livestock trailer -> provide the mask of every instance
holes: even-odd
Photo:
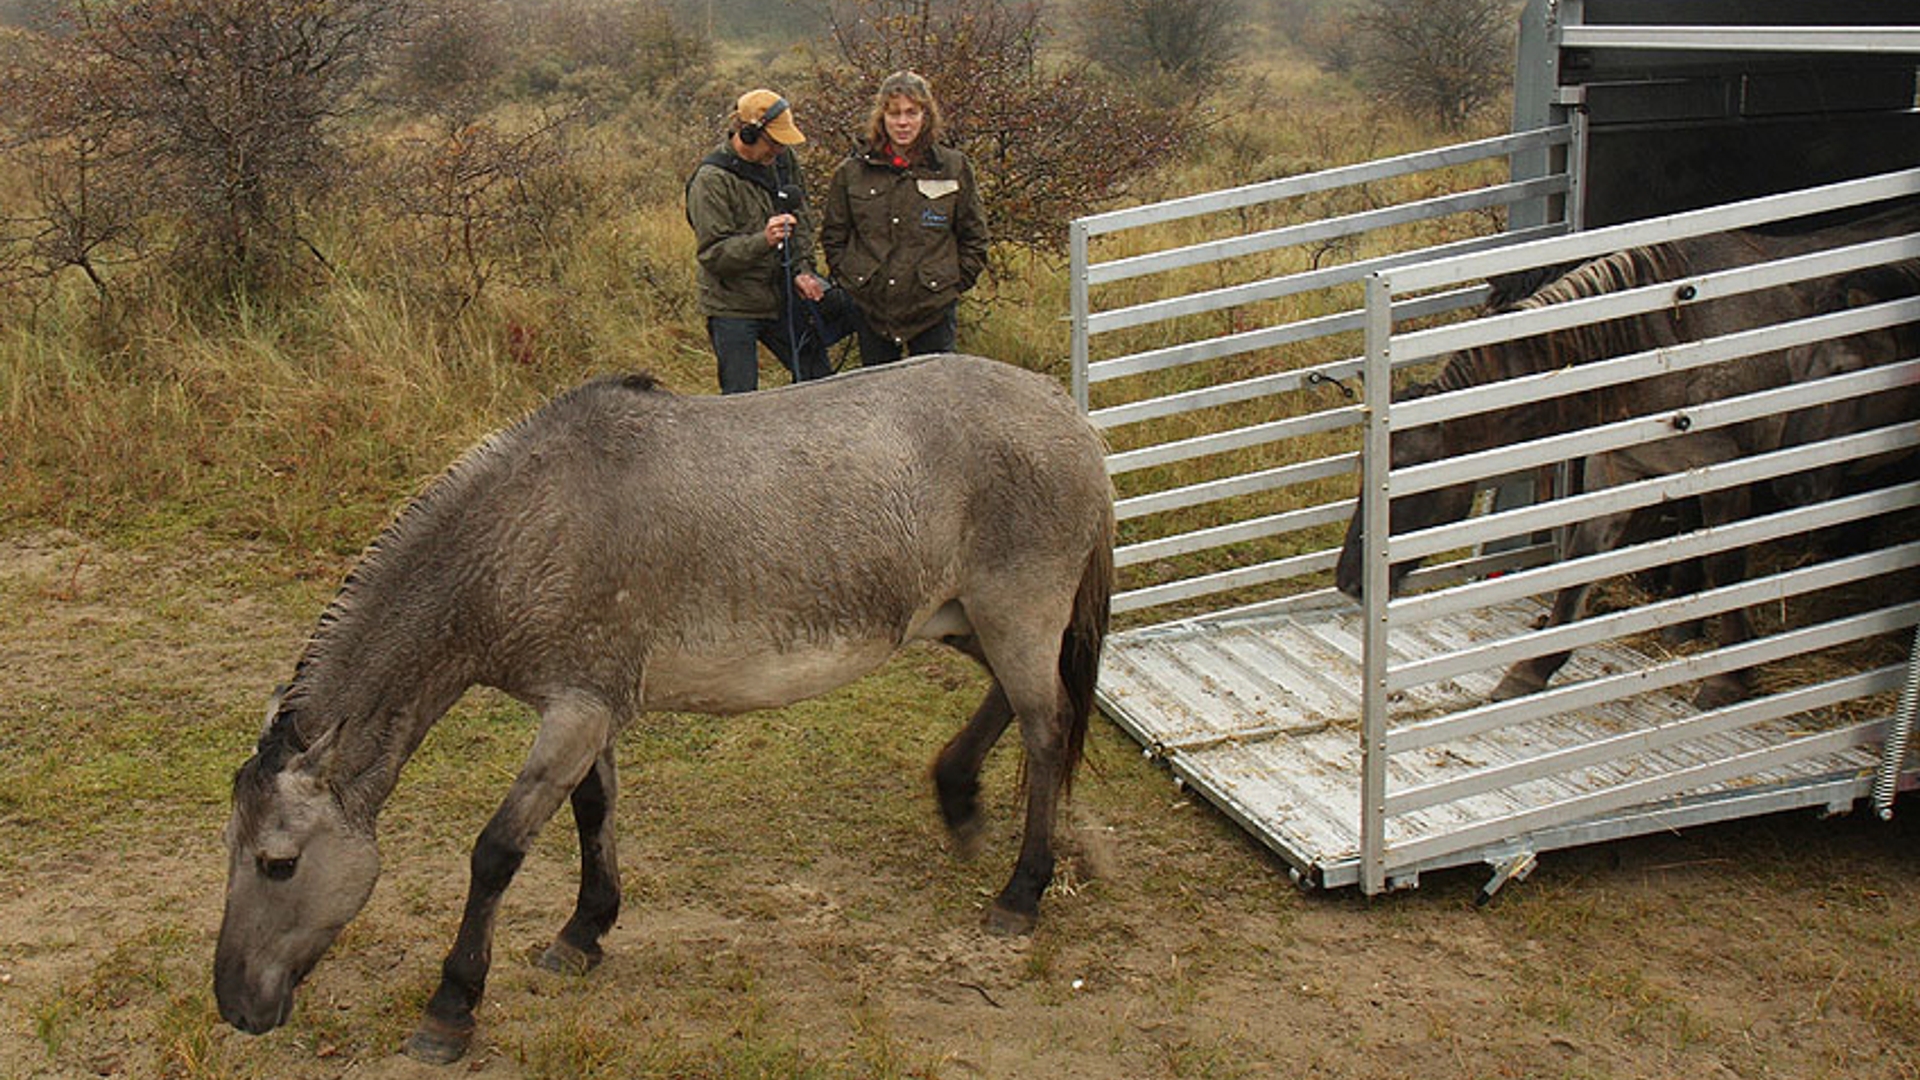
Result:
[[[1920,10],[1908,0],[1842,0],[1816,5],[1768,0],[1531,0],[1522,17],[1512,134],[1354,165],[1315,169],[1313,159],[1249,162],[1274,176],[1235,188],[1079,218],[1071,226],[1073,392],[1108,439],[1121,533],[1115,619],[1098,691],[1101,708],[1195,790],[1282,856],[1305,886],[1411,887],[1425,870],[1486,863],[1489,894],[1555,848],[1801,807],[1840,813],[1920,784],[1905,748],[1920,680],[1920,486],[1913,469],[1920,419],[1898,402],[1920,382],[1920,299],[1896,289],[1866,295],[1845,285],[1920,260],[1920,232],[1910,227],[1770,258],[1761,237],[1790,236],[1920,201]],[[1830,299],[1811,308],[1786,305],[1736,332],[1604,355],[1392,402],[1389,387],[1434,374],[1447,357],[1639,318],[1681,321],[1711,304],[1787,292]],[[1556,304],[1490,314],[1562,269],[1607,254],[1735,230],[1757,256]],[[1793,357],[1792,378],[1692,396],[1683,405],[1520,437],[1517,408],[1610,395],[1683,372],[1775,370]],[[1777,441],[1604,487],[1587,470],[1737,431],[1774,431]],[[1516,432],[1511,443],[1395,467],[1389,448],[1478,418]],[[1479,492],[1464,519],[1390,535],[1388,506],[1462,484]],[[1509,666],[1559,652],[1571,658],[1542,690],[1495,696]],[[1636,525],[1618,547],[1590,552],[1568,543],[1583,523],[1630,512]],[[1736,611],[1752,617],[1751,639],[1685,642],[1679,630]],[[1560,625],[1548,616],[1556,593],[1598,581],[1592,615]],[[1358,601],[1332,588],[1335,563],[1350,532],[1362,578]],[[1686,568],[1744,552],[1746,575],[1687,584]],[[1696,510],[1736,493],[1755,507],[1741,520],[1710,520]],[[1744,698],[1700,693],[1731,674],[1747,681]],[[1390,566],[1424,561],[1390,597]]]

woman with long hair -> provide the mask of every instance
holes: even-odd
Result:
[[[955,343],[957,299],[979,278],[987,263],[988,233],[971,164],[961,151],[936,144],[941,126],[939,107],[926,80],[912,71],[898,71],[884,78],[876,95],[865,146],[838,165],[828,191],[820,240],[834,277],[854,301],[862,364],[870,366],[921,353],[952,351]]]

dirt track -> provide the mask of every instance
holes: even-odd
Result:
[[[1066,1076],[1920,1077],[1920,808],[1905,805],[1895,823],[1791,815],[1548,855],[1531,878],[1476,909],[1480,870],[1429,874],[1417,892],[1376,899],[1295,893],[1275,861],[1214,812],[1187,800],[1113,728],[1102,724],[1076,804],[1082,854],[1048,902],[1040,933],[1011,943],[979,933],[976,913],[1010,861],[1015,835],[1003,800],[981,862],[961,865],[945,856],[923,778],[910,767],[819,778],[868,820],[818,822],[765,812],[752,792],[695,802],[708,758],[641,761],[653,745],[634,745],[621,812],[629,901],[598,972],[570,980],[531,970],[522,957],[554,932],[573,894],[568,830],[552,828],[507,897],[476,1053],[455,1070],[431,1070],[394,1055],[430,987],[457,916],[469,823],[433,824],[449,793],[432,774],[404,782],[382,829],[388,869],[371,904],[312,976],[290,1027],[253,1039],[218,1024],[207,979],[222,878],[223,782],[251,738],[243,722],[304,635],[312,603],[266,595],[249,553],[121,554],[58,533],[0,542],[0,672],[0,1076],[45,1076]],[[931,654],[910,654],[884,677],[949,676]],[[472,726],[449,735],[485,749],[488,731]],[[105,772],[88,748],[132,762]],[[922,724],[929,748],[950,729]]]

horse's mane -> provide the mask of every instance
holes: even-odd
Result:
[[[1414,396],[1460,389],[1556,367],[1648,348],[1643,321],[1624,317],[1565,329],[1530,339],[1475,347],[1458,353],[1447,362],[1437,379],[1420,387]],[[1687,256],[1676,244],[1667,243],[1626,249],[1584,262],[1539,286],[1523,298],[1496,308],[1495,313],[1526,311],[1682,277],[1691,271]],[[1511,276],[1496,287],[1496,297],[1509,292],[1525,277]]]
[[[428,483],[394,517],[360,555],[311,632],[295,665],[292,681],[281,692],[277,708],[258,741],[254,757],[235,775],[236,790],[251,773],[259,784],[281,770],[289,759],[310,748],[325,732],[303,729],[312,670],[325,658],[337,628],[351,617],[369,580],[378,578],[388,565],[394,551],[407,549],[418,535],[431,529],[442,509],[459,501],[459,496],[536,431],[579,425],[592,413],[621,403],[634,393],[667,393],[658,381],[648,372],[599,377],[574,387],[521,417],[513,424],[484,437]]]

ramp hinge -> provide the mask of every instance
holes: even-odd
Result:
[[[1507,882],[1523,880],[1529,875],[1538,863],[1533,851],[1523,851],[1490,863],[1494,872],[1491,878],[1482,888],[1475,901],[1477,906],[1486,904]]]

